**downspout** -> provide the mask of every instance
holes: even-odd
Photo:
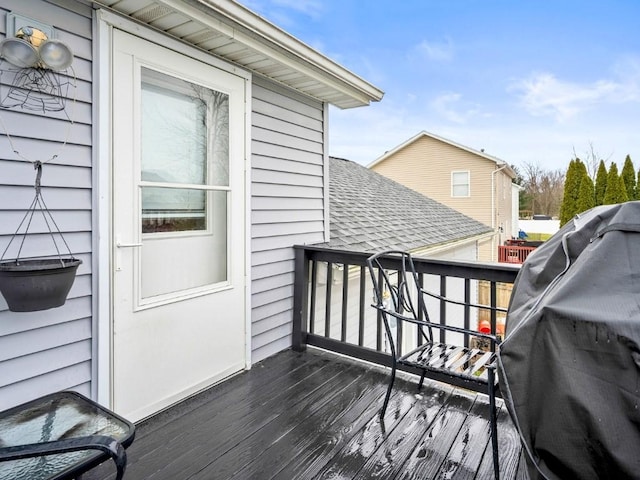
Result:
[[[501,167],[496,169],[491,172],[491,210],[492,222],[491,226],[494,233],[494,238],[495,240],[496,222],[497,224],[496,218],[497,216],[495,210],[496,201],[495,182],[495,174],[499,172],[508,166],[506,163]],[[492,242],[492,251],[491,255],[492,261],[495,261],[495,256],[497,248],[496,242]]]

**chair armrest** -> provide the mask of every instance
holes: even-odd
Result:
[[[56,454],[87,450],[98,450],[108,455],[112,458],[116,466],[117,471],[116,480],[121,480],[124,474],[127,460],[124,447],[112,437],[101,435],[93,435],[77,438],[71,438],[48,442],[20,445],[0,448],[0,462]]]
[[[474,330],[437,323],[425,320],[421,320],[401,314],[392,309],[382,307],[376,304],[372,304],[371,306],[384,313],[397,319],[417,325],[421,325],[429,328],[433,328],[460,333],[482,338],[485,338],[499,345],[502,341],[502,338],[498,335],[484,333]]]
[[[505,313],[507,313],[508,309],[501,307],[486,305],[470,303],[463,302],[454,300],[426,290],[420,289],[421,293],[433,298],[450,303],[462,306],[467,306],[482,309]]]

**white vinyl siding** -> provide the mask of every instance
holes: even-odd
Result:
[[[255,75],[252,87],[251,230],[251,271],[252,293],[251,306],[252,336],[252,362],[257,362],[291,345],[294,270],[294,256],[293,245],[324,242],[324,194],[324,112],[322,104]]]
[[[451,197],[470,197],[470,171],[451,171]]]
[[[15,148],[29,160],[46,160],[59,151],[59,156],[43,166],[42,193],[45,201],[73,254],[82,261],[66,304],[56,309],[26,313],[11,313],[0,295],[0,410],[44,394],[63,389],[74,389],[87,395],[91,394],[93,320],[92,315],[92,109],[92,12],[88,6],[67,2],[63,9],[58,1],[28,0],[3,0],[0,9],[0,31],[5,37],[6,13],[11,12],[54,26],[58,37],[71,47],[75,56],[73,64],[78,87],[68,93],[66,109],[74,123],[69,131],[68,144],[63,146],[69,125],[63,112],[37,112],[15,108],[0,111],[3,121],[12,137]],[[11,151],[0,128],[0,138],[5,146],[0,152],[0,250],[4,250],[34,196],[35,171],[32,164]],[[35,217],[20,257],[51,255],[56,253],[43,220]]]

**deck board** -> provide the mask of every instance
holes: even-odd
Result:
[[[256,396],[237,398],[235,403],[220,411],[210,420],[200,424],[197,429],[187,433],[179,451],[171,445],[166,448],[167,458],[173,459],[155,473],[146,477],[150,480],[165,479],[189,478],[211,463],[212,459],[225,453],[262,428],[275,424],[282,428],[299,421],[306,409],[314,410],[314,405],[326,398],[328,392],[339,391],[344,382],[353,382],[358,375],[354,367],[345,368],[337,364],[329,364],[312,373],[303,381],[298,382],[290,388],[278,392],[263,404]]]
[[[416,443],[416,447],[409,457],[399,477],[402,480],[423,479],[431,479],[437,477],[448,454],[459,432],[474,403],[475,394],[462,390],[456,390],[449,398],[446,405],[427,431],[425,431],[420,441]]]
[[[420,439],[440,413],[444,409],[453,389],[452,388],[445,391],[427,389],[427,394],[418,396],[415,404],[392,431],[386,435],[383,442],[374,454],[369,456],[355,478],[362,480],[369,479],[382,479],[395,478],[401,471],[407,459],[414,451]]]
[[[310,348],[306,353],[282,352],[223,382],[137,425],[136,441],[128,450],[129,462],[125,479],[179,480],[232,479],[236,480],[346,479],[391,479],[403,480],[443,478],[493,479],[488,420],[488,398],[484,395],[428,381],[418,395],[416,378],[401,374],[397,381],[382,425],[378,416],[388,380],[388,370]],[[498,417],[501,476],[504,480],[526,479],[519,440],[503,406]],[[114,479],[113,465],[108,462],[84,476],[84,480]]]
[[[329,401],[323,405],[322,409],[303,423],[298,422],[295,427],[282,436],[276,438],[260,455],[253,459],[249,466],[241,470],[234,478],[272,478],[291,460],[300,461],[307,451],[315,451],[318,445],[320,432],[342,431],[363,414],[371,404],[371,398],[378,398],[384,393],[378,376],[368,376],[363,380],[358,379],[340,392]],[[265,429],[253,443],[260,442],[265,443],[270,435],[269,431]],[[367,416],[373,416],[376,411],[370,411]]]

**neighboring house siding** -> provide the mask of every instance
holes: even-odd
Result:
[[[373,170],[453,208],[491,227],[491,215],[489,207],[491,203],[491,171],[495,168],[495,163],[482,159],[475,155],[433,138],[423,136],[372,168]],[[451,173],[451,172],[468,170],[470,174],[470,197],[451,197]]]
[[[36,112],[14,108],[0,110],[0,114],[13,140],[14,147],[29,160],[48,160],[55,152],[60,155],[43,167],[42,192],[44,199],[73,254],[83,260],[65,306],[56,309],[27,313],[9,312],[4,300],[0,295],[0,410],[43,394],[62,389],[75,389],[89,396],[91,389],[93,320],[91,291],[92,287],[92,104],[92,31],[91,8],[80,5],[71,5],[64,9],[43,0],[3,0],[0,9],[0,30],[5,37],[6,15],[8,11],[54,26],[58,37],[70,45],[75,55],[73,66],[77,80],[77,88],[69,91],[66,111],[75,123],[69,128],[63,112]],[[0,249],[4,250],[33,199],[35,174],[33,166],[13,152],[4,134],[4,128],[0,129]],[[46,226],[40,217],[30,228],[21,257],[56,254]],[[15,240],[5,259],[16,257]],[[68,130],[69,137],[68,145],[62,145]],[[2,85],[2,96],[6,94],[6,85]]]
[[[499,228],[502,221],[505,231],[501,238],[510,238],[511,210],[511,181],[507,174],[500,172],[494,173],[495,207],[497,214],[497,221],[493,225],[492,214],[492,172],[497,168],[496,163],[450,144],[428,136],[422,136],[415,141],[409,144],[371,168],[379,173],[457,210],[491,227]],[[451,171],[470,171],[470,195],[466,197],[452,197]],[[495,244],[501,239],[495,238],[493,246],[491,240],[480,245],[479,256],[480,260],[491,260],[494,256]],[[503,194],[506,185],[510,190]]]
[[[323,132],[325,127],[323,104],[256,76],[252,86],[252,133],[251,210],[252,362],[256,362],[289,346],[291,341],[294,271],[294,256],[293,245],[324,242],[324,197],[325,193]]]

